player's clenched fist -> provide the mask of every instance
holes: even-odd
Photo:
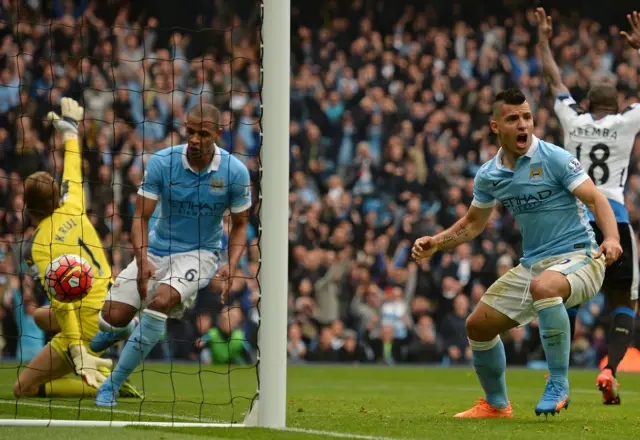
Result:
[[[612,264],[619,259],[623,252],[623,250],[619,241],[613,238],[608,238],[603,241],[594,257],[596,259],[600,258],[601,255],[605,254],[605,261],[607,266]]]
[[[552,18],[546,15],[544,8],[537,8],[535,13],[536,19],[538,26],[538,37],[540,41],[551,40],[553,33],[552,22]]]
[[[426,236],[420,238],[416,240],[412,249],[411,255],[414,260],[419,261],[423,259],[428,258],[435,254],[438,250],[436,241],[434,237]]]

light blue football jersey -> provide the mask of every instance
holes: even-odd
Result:
[[[242,162],[221,148],[216,147],[216,153],[209,167],[199,173],[193,170],[187,160],[187,144],[162,149],[153,154],[147,164],[142,184],[138,192],[141,196],[160,201],[161,205],[159,218],[149,232],[148,251],[157,256],[163,256],[200,249],[215,252],[220,250],[223,233],[223,217],[227,207],[233,213],[243,212],[251,207],[251,184],[248,170]]]
[[[520,263],[528,267],[545,258],[582,250],[590,254],[597,248],[594,233],[590,225],[586,206],[572,194],[572,191],[589,178],[576,158],[560,147],[540,140],[534,136],[529,151],[518,159],[514,170],[506,169],[502,163],[502,151],[482,166],[475,178],[473,206],[484,208],[492,207],[496,201],[501,202],[514,216],[520,229],[523,240],[523,256]]]

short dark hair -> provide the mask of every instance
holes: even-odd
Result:
[[[498,113],[501,108],[503,104],[514,105],[518,105],[522,104],[526,101],[526,97],[520,89],[516,88],[510,88],[505,90],[501,91],[495,96],[493,104],[493,118],[496,119],[499,117]]]
[[[206,103],[198,103],[188,111],[188,116],[200,118],[211,118],[216,126],[219,127],[221,114],[218,108],[212,104]]]
[[[604,107],[608,109],[617,111],[618,103],[617,94],[618,96],[617,88],[612,84],[603,82],[592,86],[588,92],[587,97],[589,101],[589,110],[592,111],[597,107]]]

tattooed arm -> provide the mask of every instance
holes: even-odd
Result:
[[[479,208],[472,205],[465,216],[448,229],[438,234],[434,237],[438,250],[442,250],[454,248],[463,243],[472,240],[480,234],[484,229],[493,211],[493,208]]]
[[[412,250],[412,256],[415,260],[419,260],[430,257],[437,251],[454,248],[463,243],[471,240],[478,236],[484,229],[493,211],[493,206],[489,207],[479,207],[471,205],[465,216],[448,229],[432,237],[422,237],[416,241]]]

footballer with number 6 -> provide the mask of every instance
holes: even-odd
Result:
[[[632,341],[639,285],[638,258],[636,239],[625,204],[623,193],[636,136],[640,130],[640,104],[634,104],[619,113],[618,108],[618,92],[615,85],[607,83],[593,84],[588,93],[588,112],[584,111],[573,99],[567,87],[563,84],[559,69],[554,60],[549,41],[553,34],[552,21],[543,8],[537,8],[536,15],[538,26],[538,36],[543,68],[543,74],[555,98],[554,108],[564,132],[564,146],[567,151],[576,156],[597,187],[608,199],[614,212],[624,254],[617,263],[607,268],[603,285],[612,317],[608,341],[608,362],[595,380],[603,396],[603,403],[609,405],[620,405],[620,399],[616,371]],[[631,33],[621,32],[633,48],[640,49],[640,15],[635,12],[627,17],[631,27]],[[589,215],[598,243],[603,240],[602,230],[595,224],[593,215],[590,211]],[[575,314],[577,310],[573,309],[569,312]]]
[[[98,331],[98,316],[111,281],[111,270],[100,238],[86,213],[83,186],[81,150],[79,142],[79,122],[83,116],[83,108],[71,98],[61,98],[62,117],[52,112],[47,115],[64,142],[64,168],[61,187],[49,173],[42,171],[30,175],[25,181],[25,199],[27,212],[37,225],[34,233],[23,245],[22,256],[34,280],[35,288],[46,292],[50,296],[51,306],[37,309],[34,316],[39,326],[47,331],[57,333],[20,374],[13,388],[15,397],[94,397],[98,388],[110,371],[111,361],[98,357],[103,350],[90,350],[90,341]],[[60,266],[61,262],[69,267],[82,263],[76,269],[89,272],[81,284],[57,296],[48,282],[63,283],[55,279],[58,274],[47,271],[54,264]],[[128,383],[121,389],[122,397],[143,397]],[[86,382],[64,378],[68,373],[75,372]],[[84,290],[78,299],[64,296],[79,290]],[[66,280],[71,276],[71,272],[66,272]]]
[[[595,295],[602,285],[606,266],[616,261],[622,253],[614,213],[606,197],[601,194],[575,157],[559,147],[536,138],[533,134],[533,115],[524,95],[519,89],[509,89],[496,94],[490,127],[497,136],[501,148],[495,157],[481,167],[474,180],[474,198],[466,215],[451,227],[435,236],[418,238],[412,250],[412,257],[417,260],[430,257],[439,250],[451,249],[478,236],[484,229],[492,213],[495,202],[499,201],[514,215],[523,237],[523,256],[519,265],[498,279],[487,291],[466,321],[466,327],[472,353],[472,362],[486,396],[473,407],[454,416],[470,418],[512,417],[512,408],[507,396],[505,376],[506,364],[504,347],[499,335],[511,328],[537,320],[550,374],[542,396],[535,408],[536,414],[554,414],[569,406],[569,387],[568,374],[570,347],[570,325],[566,307],[582,304]],[[604,235],[604,240],[598,249],[585,207],[590,209]]]
[[[234,272],[246,245],[249,210],[251,206],[250,176],[247,168],[241,161],[215,144],[222,132],[219,109],[209,104],[198,104],[188,112],[186,120],[187,144],[170,147],[155,153],[147,164],[142,185],[138,192],[132,229],[132,241],[136,259],[120,273],[109,293],[99,317],[100,331],[90,344],[93,350],[102,350],[119,340],[129,337],[111,376],[101,385],[96,397],[96,406],[114,406],[121,385],[150,352],[164,332],[167,317],[180,319],[185,311],[195,300],[198,290],[209,283],[212,276],[225,280]],[[223,217],[228,208],[231,212],[232,229],[229,238],[229,263],[216,272],[223,233]],[[150,231],[148,225],[157,203],[161,204],[161,216]],[[142,309],[141,318],[137,327],[131,324],[134,317]],[[226,300],[230,284],[226,282],[221,299]]]

